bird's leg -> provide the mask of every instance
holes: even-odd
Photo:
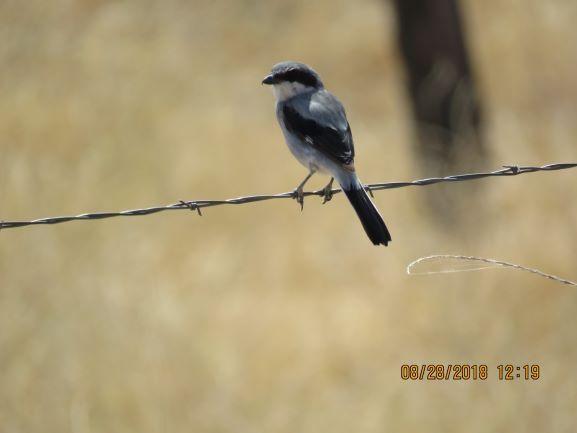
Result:
[[[311,169],[309,173],[306,177],[293,192],[293,199],[294,197],[298,204],[299,203],[301,207],[301,211],[303,210],[304,206],[304,197],[303,188],[306,183],[312,176],[315,172],[315,170]]]
[[[334,179],[332,176],[329,182],[323,189],[323,203],[321,204],[324,204],[332,199],[333,195],[332,188],[332,186]]]

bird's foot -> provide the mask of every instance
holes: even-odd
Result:
[[[301,210],[302,211],[304,207],[304,194],[303,187],[304,186],[300,185],[293,192],[292,194],[293,198],[298,202],[296,203],[300,204]]]
[[[322,204],[324,204],[331,200],[333,196],[332,187],[332,183],[333,185],[334,178],[331,178],[330,182],[323,188],[323,200]]]

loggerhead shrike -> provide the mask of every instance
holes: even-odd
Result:
[[[310,172],[295,190],[295,197],[303,209],[303,186],[316,171],[332,175],[331,181],[325,188],[325,202],[330,200],[333,179],[337,180],[356,212],[369,238],[374,245],[382,244],[386,246],[391,239],[389,232],[377,209],[365,191],[356,173],[354,165],[354,147],[351,131],[343,106],[336,97],[326,90],[319,76],[313,69],[302,63],[285,61],[274,65],[270,74],[265,77],[262,84],[272,85],[276,101],[276,115],[288,146],[293,154]]]

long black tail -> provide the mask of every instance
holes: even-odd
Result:
[[[365,191],[362,186],[353,184],[350,189],[343,189],[345,193],[356,212],[368,236],[374,245],[382,244],[386,246],[392,240],[389,232],[384,222],[377,209]]]

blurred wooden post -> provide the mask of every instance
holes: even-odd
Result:
[[[460,14],[458,0],[392,0],[397,14],[398,40],[401,56],[405,64],[407,85],[413,114],[416,136],[416,152],[425,175],[438,175],[455,172],[465,172],[479,168],[486,155],[482,135],[481,109],[472,74],[463,25]],[[436,197],[432,197],[437,205],[444,207],[449,203]]]

